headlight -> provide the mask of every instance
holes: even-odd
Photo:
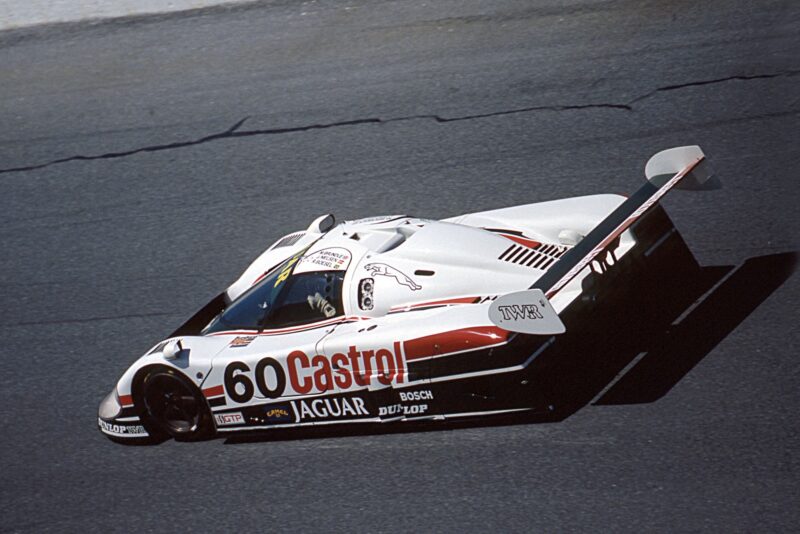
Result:
[[[111,420],[117,416],[121,410],[119,399],[115,388],[104,399],[101,403],[99,409],[98,414],[100,418]]]

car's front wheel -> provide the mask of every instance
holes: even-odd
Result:
[[[170,369],[155,369],[148,372],[142,380],[140,390],[145,420],[160,431],[176,440],[189,441],[201,439],[208,437],[212,428],[209,408],[200,390],[175,371]]]

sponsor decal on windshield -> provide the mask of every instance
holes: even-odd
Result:
[[[273,287],[277,287],[285,281],[290,276],[292,272],[292,268],[297,261],[298,261],[299,255],[291,259],[285,266],[277,278],[275,282]]]
[[[345,248],[337,247],[333,247],[319,250],[301,258],[297,266],[295,267],[294,274],[299,274],[307,272],[324,271],[328,271],[332,270],[339,271],[343,271],[347,269],[350,263],[352,256],[351,252]]]

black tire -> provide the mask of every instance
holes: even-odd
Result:
[[[161,433],[180,441],[193,441],[209,438],[212,428],[210,411],[207,403],[199,389],[174,370],[162,368],[149,371],[141,381],[140,398],[144,418],[148,431],[152,428],[156,434]]]

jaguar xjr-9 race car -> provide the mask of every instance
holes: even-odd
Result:
[[[612,298],[627,276],[676,231],[656,203],[672,188],[702,188],[711,174],[699,146],[668,149],[650,158],[645,170],[647,181],[632,197],[609,194],[578,197],[468,214],[438,221],[406,216],[375,217],[335,224],[331,214],[318,218],[306,229],[281,238],[255,260],[234,283],[129,367],[99,407],[99,430],[116,441],[132,443],[198,439],[224,433],[318,425],[446,420],[553,410],[552,386],[536,364],[559,350],[576,330],[572,325],[591,321],[595,301]],[[650,218],[658,218],[659,225],[647,224]]]

